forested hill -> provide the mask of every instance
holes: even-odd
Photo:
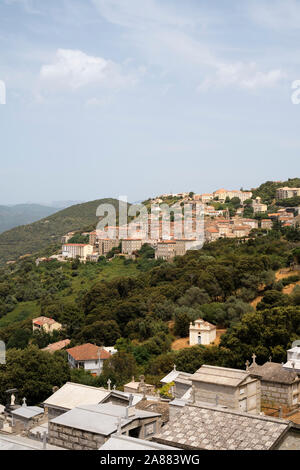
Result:
[[[281,187],[300,187],[300,178],[290,178],[286,181],[275,182],[273,181],[268,181],[262,184],[257,188],[252,190],[253,192],[253,197],[261,197],[263,202],[270,205],[275,198],[276,196],[276,189],[280,188]]]
[[[79,230],[88,230],[94,228],[97,222],[96,209],[100,204],[105,203],[114,205],[118,214],[119,201],[115,199],[108,199],[106,198],[72,206],[58,212],[31,224],[20,226],[0,234],[0,264],[4,264],[7,260],[14,260],[23,255],[35,253],[48,247],[52,244],[60,243],[61,236],[70,231]]]

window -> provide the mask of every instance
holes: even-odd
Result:
[[[145,437],[147,437],[151,435],[156,433],[156,422],[151,422],[153,423],[146,424],[145,427]]]

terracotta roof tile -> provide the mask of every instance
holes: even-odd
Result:
[[[67,349],[68,354],[70,354],[76,361],[93,360],[98,360],[99,358],[99,349],[100,351],[100,359],[107,359],[112,356],[109,352],[97,346],[90,343],[86,343],[69,349]]]

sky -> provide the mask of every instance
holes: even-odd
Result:
[[[221,187],[228,189],[253,188],[267,180],[282,180],[300,175],[300,106],[292,103],[292,84],[300,78],[300,0],[175,0],[0,0],[0,82],[6,86],[6,104],[0,104],[0,204],[12,204],[29,202],[46,203],[56,200],[75,200],[86,201],[106,197],[127,196],[129,201],[136,201],[167,192],[210,192]]]

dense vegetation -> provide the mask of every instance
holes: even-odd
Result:
[[[99,263],[82,265],[75,261],[71,263],[45,262],[36,267],[32,257],[4,268],[0,274],[0,338],[6,342],[9,355],[18,355],[20,363],[26,360],[26,353],[30,348],[45,347],[48,343],[67,337],[71,338],[71,345],[89,342],[109,346],[116,344],[119,353],[106,362],[103,375],[96,379],[81,371],[71,371],[71,380],[103,386],[109,377],[119,388],[134,375],[145,373],[147,380],[156,383],[176,362],[178,369],[193,372],[204,363],[215,364],[232,367],[244,367],[244,363],[255,352],[260,362],[268,360],[270,355],[278,362],[285,360],[285,352],[293,340],[300,338],[300,287],[296,286],[291,295],[285,295],[282,291],[284,286],[299,281],[297,274],[284,281],[275,280],[275,271],[300,261],[300,230],[293,230],[293,236],[279,226],[267,234],[259,232],[249,242],[222,239],[206,245],[199,251],[191,251],[170,263],[153,260],[153,249],[143,246],[136,261],[119,258],[109,260],[101,258]],[[174,339],[187,336],[189,323],[199,317],[228,330],[218,346],[205,347],[197,346],[179,351],[172,351],[171,346]],[[64,325],[64,330],[51,337],[42,333],[32,333],[30,319],[37,314],[51,316]],[[0,386],[15,386],[15,365],[10,361],[7,365],[0,367]],[[31,392],[25,376],[25,386],[28,399],[34,402],[45,397],[48,392],[41,386],[38,398],[35,391]],[[249,303],[259,295],[263,298],[255,310]],[[43,355],[45,363],[52,364],[48,352],[38,351]],[[52,386],[56,375],[55,371],[49,380]],[[24,318],[20,314],[25,309]]]
[[[257,197],[261,197],[263,203],[270,204],[273,202],[276,196],[276,189],[280,188],[281,187],[300,187],[300,178],[293,178],[291,179],[286,180],[288,181],[281,182],[277,182],[269,181],[261,185],[256,189],[252,190],[253,192],[253,197],[255,198]]]
[[[48,217],[28,225],[20,226],[0,234],[0,264],[10,260],[15,260],[20,256],[27,254],[31,254],[47,248],[52,244],[60,243],[62,235],[70,231],[94,229],[98,220],[96,216],[96,210],[99,205],[104,203],[113,205],[118,212],[119,201],[112,199],[103,199],[75,205],[60,211]]]

